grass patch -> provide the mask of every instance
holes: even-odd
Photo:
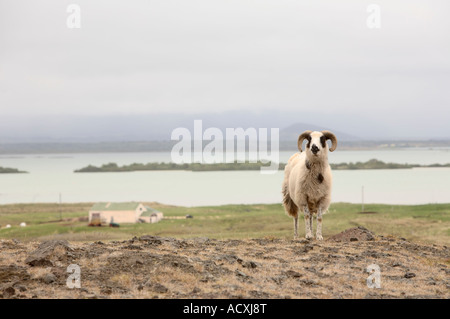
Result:
[[[88,227],[86,218],[92,203],[68,204],[59,204],[28,204],[0,205],[0,238],[7,239],[15,238],[26,241],[56,238],[74,241],[117,240],[148,234],[181,238],[204,237],[223,239],[240,239],[270,237],[291,239],[293,235],[293,220],[285,214],[281,204],[230,205],[197,207],[184,207],[170,206],[153,203],[144,203],[163,212],[165,219],[155,224],[121,224],[120,228],[100,227]],[[365,211],[376,212],[375,214],[361,214],[360,204],[334,203],[324,217],[323,232],[325,238],[338,233],[350,227],[363,226],[380,235],[392,235],[423,242],[446,244],[450,244],[450,204],[408,205],[390,205],[374,204],[365,206]],[[303,218],[300,218],[299,235],[304,236]],[[192,219],[181,218],[177,219],[170,217],[183,217],[188,214],[193,215]],[[20,222],[27,222],[27,227],[19,227]],[[11,224],[12,228],[3,228],[7,224]]]

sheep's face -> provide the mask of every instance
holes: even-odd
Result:
[[[298,147],[301,152],[302,150],[302,144],[305,139],[307,140],[306,147],[306,154],[308,158],[312,161],[319,161],[324,159],[327,157],[328,151],[327,141],[329,138],[332,142],[330,149],[331,152],[335,150],[337,146],[337,140],[334,134],[329,131],[324,131],[320,132],[316,131],[305,131],[299,136],[298,143]]]
[[[308,157],[320,159],[327,156],[328,150],[327,144],[326,141],[326,137],[320,132],[313,132],[305,139],[307,139],[306,150]]]

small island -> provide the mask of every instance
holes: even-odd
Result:
[[[382,161],[376,159],[372,159],[366,162],[347,163],[330,164],[331,168],[335,170],[353,170],[362,169],[366,170],[373,169],[404,169],[432,167],[450,167],[450,163],[444,164],[434,164],[426,165],[412,164],[386,163]]]
[[[119,166],[115,163],[111,163],[105,164],[99,167],[88,165],[88,166],[74,171],[75,173],[96,172],[121,172],[144,171],[167,170],[171,170],[200,171],[225,171],[248,170],[258,170],[263,166],[269,165],[261,162],[253,163],[217,163],[213,164],[187,163],[183,164],[169,163],[163,163],[165,162],[157,163],[154,162],[145,164],[135,163],[128,165]],[[279,164],[284,168],[285,164]]]
[[[28,173],[25,171],[21,171],[17,169],[13,168],[10,168],[0,167],[0,174],[5,174],[22,173]]]
[[[115,163],[104,164],[99,167],[91,165],[74,171],[76,173],[107,172],[122,172],[145,171],[168,170],[181,170],[197,172],[204,171],[218,171],[259,170],[263,167],[267,167],[269,164],[260,162],[254,163],[224,163],[206,164],[194,163],[176,164],[174,163],[154,162],[145,164],[135,163],[128,165],[119,166]],[[433,164],[429,165],[409,164],[387,163],[376,159],[372,159],[366,162],[330,164],[330,165],[333,170],[383,169],[409,169],[419,167],[450,167],[450,163],[446,164]],[[286,164],[284,163],[279,163],[279,170],[283,170]]]

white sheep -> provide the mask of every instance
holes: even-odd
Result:
[[[332,176],[330,165],[328,163],[328,149],[326,141],[331,140],[332,144],[329,150],[331,152],[335,150],[337,146],[337,140],[335,135],[328,131],[305,131],[298,137],[298,148],[300,152],[293,155],[289,160],[285,168],[285,177],[282,185],[283,203],[286,213],[294,218],[294,239],[298,238],[298,208],[302,209],[304,213],[305,226],[307,239],[313,238],[312,231],[313,214],[317,213],[317,219],[316,240],[322,240],[322,215],[328,210],[331,200]],[[305,139],[308,140],[305,152],[302,152],[302,144]]]

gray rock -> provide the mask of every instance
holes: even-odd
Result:
[[[297,272],[292,270],[289,270],[285,272],[285,274],[287,277],[298,278],[302,277],[303,275]]]
[[[156,283],[152,285],[151,284],[151,289],[153,292],[160,293],[164,293],[168,292],[168,288],[167,288],[161,284],[157,283]]]
[[[248,276],[244,273],[238,270],[236,270],[235,273],[237,276],[243,277],[247,277]]]
[[[282,285],[284,279],[286,279],[286,276],[284,275],[279,275],[281,276],[271,277],[271,280],[275,282],[276,284],[281,285]]]
[[[15,295],[16,292],[15,289],[11,286],[8,287],[3,290],[3,295],[5,298],[9,298]]]
[[[252,261],[249,261],[242,263],[242,266],[245,268],[251,268],[251,269],[259,267],[258,266],[258,264]]]
[[[18,291],[23,292],[27,291],[27,288],[25,286],[18,284],[17,286],[16,284],[14,285],[15,289],[20,290]]]
[[[303,285],[309,286],[311,287],[315,287],[319,286],[318,282],[314,280],[306,279],[304,279],[300,281]]]
[[[305,244],[305,245],[299,248],[299,252],[302,253],[306,253],[312,250],[313,250],[314,246],[311,244]]]
[[[159,283],[152,282],[149,280],[143,285],[153,292],[160,293],[165,293],[169,291],[169,289],[163,285]]]
[[[103,294],[109,295],[112,294],[113,290],[111,287],[102,287],[101,292]],[[142,286],[141,284],[140,286]]]
[[[51,273],[47,274],[45,274],[45,275],[41,277],[41,281],[42,281],[47,284],[50,284],[56,281],[57,279],[55,275]]]
[[[247,280],[251,278],[250,276],[242,272],[243,271],[236,270],[235,273],[236,277],[241,278],[239,279]]]
[[[42,267],[53,266],[55,260],[63,260],[68,258],[67,253],[73,250],[70,246],[68,242],[64,240],[52,240],[50,241],[45,241],[40,244],[38,248],[34,251],[26,258],[25,263],[31,266],[38,266]],[[61,248],[63,249],[56,249]]]
[[[216,279],[213,275],[208,273],[209,274],[207,274],[202,278],[199,280],[202,282],[208,282],[215,281]]]

